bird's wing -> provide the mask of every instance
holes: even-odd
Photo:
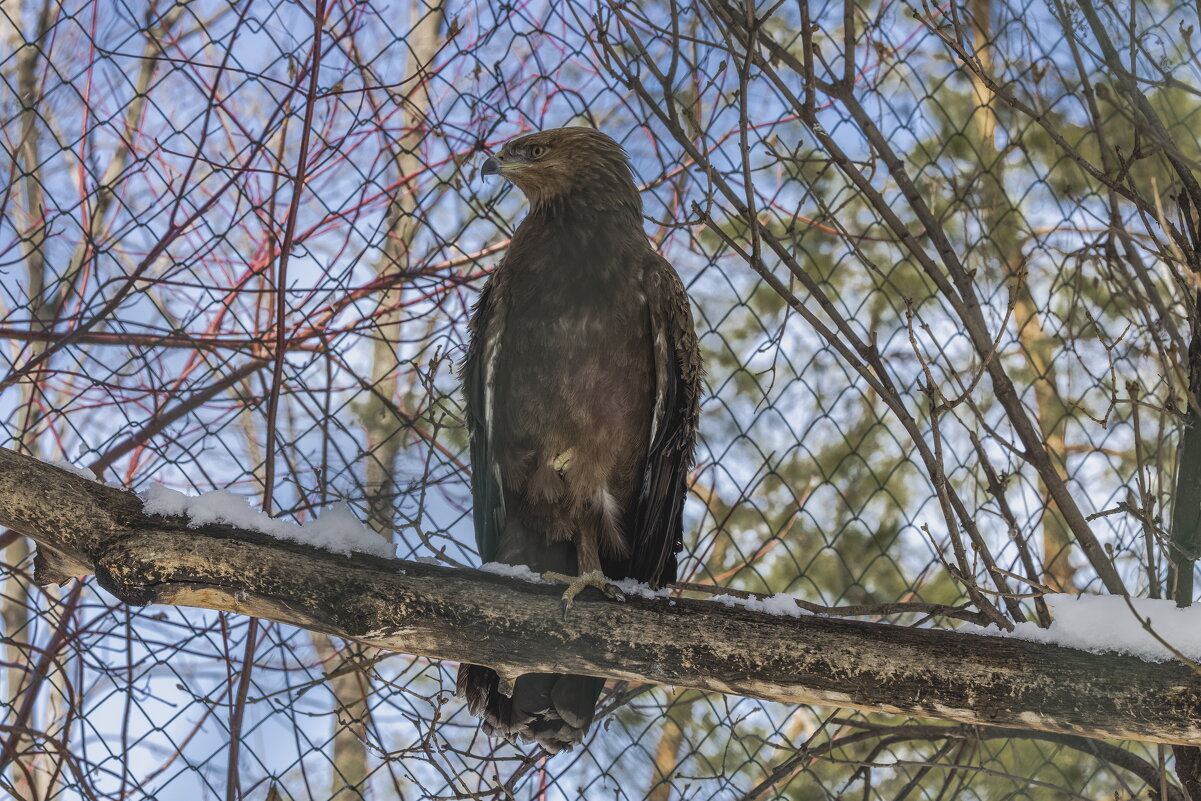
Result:
[[[471,337],[467,357],[463,366],[463,381],[470,441],[470,456],[472,467],[473,515],[478,551],[484,563],[494,560],[505,523],[505,507],[499,467],[492,449],[492,434],[494,423],[494,374],[504,323],[504,311],[500,302],[496,273],[487,282],[477,302],[470,324]]]
[[[678,275],[666,261],[655,254],[646,282],[655,373],[655,389],[651,438],[646,465],[631,532],[632,548],[628,572],[631,577],[659,586],[676,580],[677,554],[683,548],[682,511],[687,490],[687,475],[693,463],[703,372],[696,333],[687,294]]]

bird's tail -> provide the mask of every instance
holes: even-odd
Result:
[[[579,675],[549,674],[526,674],[516,678],[511,697],[500,692],[498,673],[486,667],[463,664],[459,669],[456,685],[458,694],[465,698],[470,712],[483,719],[485,733],[498,735],[510,741],[536,742],[551,755],[569,749],[583,740],[594,717],[596,704],[604,685],[604,679]]]

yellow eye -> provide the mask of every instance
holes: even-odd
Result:
[[[544,145],[533,145],[530,149],[530,157],[534,159],[540,158],[546,153],[547,149]]]

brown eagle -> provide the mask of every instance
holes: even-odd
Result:
[[[463,373],[470,441],[475,532],[482,560],[521,565],[571,583],[564,597],[564,614],[576,594],[589,585],[619,596],[605,579],[631,578],[657,587],[676,579],[687,473],[693,462],[702,369],[689,300],[675,269],[652,248],[642,228],[641,201],[626,154],[613,139],[594,129],[571,127],[528,134],[511,141],[483,164],[483,175],[499,174],[522,190],[531,208],[483,290],[470,323],[471,339]],[[484,718],[487,733],[538,744],[552,754],[580,742],[588,729],[605,680],[581,675],[525,674],[504,688],[493,669],[464,664],[456,682],[472,713]]]

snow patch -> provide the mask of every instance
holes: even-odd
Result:
[[[537,573],[524,565],[513,565],[496,562],[490,562],[482,564],[480,568],[484,572],[537,584],[543,584],[548,583]]]
[[[630,578],[627,578],[610,582],[617,587],[627,596],[639,597],[648,599],[667,598],[670,594],[670,590],[666,588],[655,590],[646,584]]]
[[[958,631],[1058,645],[1096,653],[1115,652],[1132,655],[1148,661],[1163,662],[1177,657],[1145,629],[1139,618],[1148,622],[1155,633],[1188,658],[1201,659],[1201,605],[1179,608],[1170,600],[1131,598],[1129,606],[1122,596],[1076,596],[1068,594],[1044,595],[1054,622],[1045,630],[1034,623],[1017,623],[1012,633],[965,623]]]
[[[329,507],[318,517],[300,525],[271,517],[251,507],[248,499],[223,489],[196,496],[190,496],[158,484],[153,484],[141,494],[144,513],[187,517],[191,528],[214,523],[225,523],[240,528],[260,532],[276,538],[315,547],[345,556],[359,552],[387,558],[395,558],[395,546],[366,527],[354,514],[347,504],[341,503]]]
[[[67,461],[55,460],[42,460],[46,463],[68,472],[96,483],[105,484],[102,480],[97,479],[96,474],[90,470],[85,468],[79,467]]]
[[[751,611],[764,613],[777,616],[784,616],[798,618],[809,613],[800,607],[796,598],[785,593],[779,593],[769,597],[761,598],[744,598],[728,594],[716,595],[706,599],[712,602],[717,602],[729,607],[738,607]]]

